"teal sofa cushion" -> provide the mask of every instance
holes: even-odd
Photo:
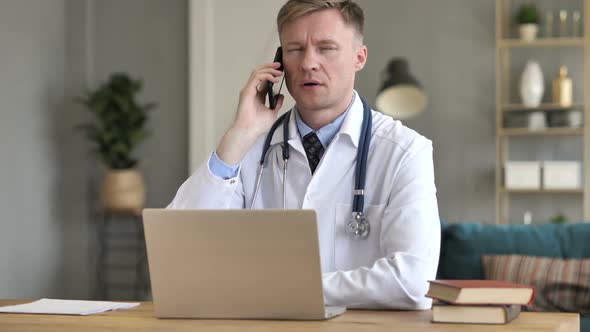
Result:
[[[565,258],[590,258],[590,223],[527,225],[487,225],[475,223],[462,223],[460,224],[442,224],[442,232],[441,253],[438,274],[438,279],[484,279],[484,274],[481,262],[481,256],[485,254],[513,254]]]

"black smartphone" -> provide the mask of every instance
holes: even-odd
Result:
[[[276,96],[273,91],[273,87],[274,83],[269,81],[267,81],[267,91],[269,102],[269,108],[274,110],[276,106],[278,93]],[[277,62],[281,63],[280,68],[279,66],[278,70],[283,71],[282,51],[282,47],[278,47],[276,52],[275,55],[273,62]],[[284,80],[284,76],[283,74],[283,78]]]

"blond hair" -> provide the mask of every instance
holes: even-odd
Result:
[[[363,41],[364,27],[364,14],[362,9],[355,2],[348,0],[288,0],[281,8],[277,16],[277,26],[279,35],[285,23],[314,12],[327,9],[337,9],[341,14],[344,21],[347,25],[352,26],[361,42]]]

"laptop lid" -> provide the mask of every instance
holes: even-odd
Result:
[[[184,210],[144,209],[143,216],[146,244],[154,304],[156,316],[171,318],[270,319],[325,319],[316,218],[314,210]]]

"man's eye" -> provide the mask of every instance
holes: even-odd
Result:
[[[291,49],[288,49],[287,52],[297,52],[303,50],[300,48],[295,48]]]
[[[329,51],[336,50],[336,47],[322,47],[321,46],[320,51]]]

